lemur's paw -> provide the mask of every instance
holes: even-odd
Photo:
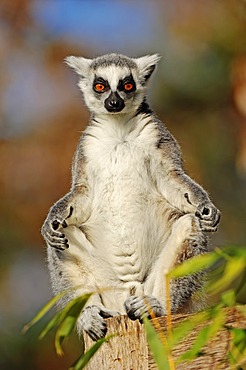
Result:
[[[141,296],[143,297],[135,296],[130,296],[125,302],[124,304],[126,311],[127,314],[131,320],[134,320],[139,319],[141,322],[144,317],[146,317],[153,318],[153,314],[158,317],[164,315],[165,313],[164,309],[160,302],[154,297],[150,296]]]
[[[64,227],[63,228],[67,226],[64,220],[55,219],[53,220],[48,220],[50,219],[46,220],[41,230],[42,235],[46,241],[49,246],[63,251],[69,247],[68,242],[68,240],[62,232],[58,230],[60,226],[61,227]]]
[[[217,230],[219,222],[220,222],[220,211],[210,202],[206,202],[208,203],[202,203],[198,206],[196,211],[195,214],[199,219],[200,223],[200,226],[203,231],[210,232],[214,232]]]
[[[105,336],[107,332],[107,328],[105,318],[107,318],[115,316],[120,315],[120,313],[114,311],[108,310],[106,308],[94,305],[90,306],[87,306],[83,311],[79,319],[78,326],[78,331],[80,332],[83,330],[90,336],[93,341],[96,341],[101,338],[105,337]]]

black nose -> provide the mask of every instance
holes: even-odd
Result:
[[[112,92],[106,100],[105,100],[104,104],[106,109],[110,112],[120,112],[124,107],[125,106],[124,101],[119,95],[117,92]]]

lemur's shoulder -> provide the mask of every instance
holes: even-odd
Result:
[[[152,127],[156,130],[156,134],[155,147],[165,158],[169,158],[179,168],[183,166],[182,152],[179,144],[171,133],[166,126],[151,109],[147,103],[143,101],[141,110],[139,113],[139,115],[149,116],[151,120],[150,120]]]

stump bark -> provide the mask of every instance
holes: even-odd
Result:
[[[157,368],[149,350],[143,325],[136,321],[132,321],[126,316],[113,317],[107,320],[108,334],[118,334],[102,345],[102,346],[87,365],[86,369],[91,370],[153,370]],[[217,334],[202,350],[202,356],[200,356],[190,362],[183,362],[175,366],[175,370],[220,370],[229,369],[228,354],[230,343],[230,332],[223,327]],[[237,328],[246,329],[246,317],[240,311],[235,308],[229,308],[227,312],[226,326]],[[193,330],[189,335],[185,337],[173,351],[174,360],[191,347],[197,334],[197,330]],[[172,322],[174,327],[188,317],[192,317],[192,315],[172,315]],[[157,319],[162,329],[165,330],[167,326],[166,317],[161,317]],[[86,334],[85,339],[85,346],[87,350],[94,343]],[[209,323],[204,324],[209,326]]]

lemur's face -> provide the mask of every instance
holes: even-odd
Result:
[[[81,81],[79,85],[83,91],[86,104],[91,111],[98,114],[112,114],[127,113],[136,110],[143,100],[144,88],[139,82],[136,68],[120,67],[114,64],[107,66],[100,66],[94,70],[91,70],[89,81]]]
[[[135,71],[133,71],[127,68],[120,68],[114,65],[104,68],[99,68],[95,71],[94,78],[92,85],[93,94],[94,98],[100,102],[101,109],[97,103],[98,102],[94,102],[93,106],[97,105],[98,109],[103,110],[106,110],[106,112],[111,113],[127,112],[135,106],[134,101],[138,100],[141,90],[141,86],[137,86],[136,82],[137,78]]]
[[[73,57],[67,57],[66,62],[82,77],[79,82],[79,87],[83,93],[85,102],[90,111],[96,114],[123,114],[135,112],[143,101],[146,94],[147,81],[154,70],[156,64],[160,57],[155,55],[134,59],[122,55],[114,54],[109,54],[92,60],[83,58]]]

